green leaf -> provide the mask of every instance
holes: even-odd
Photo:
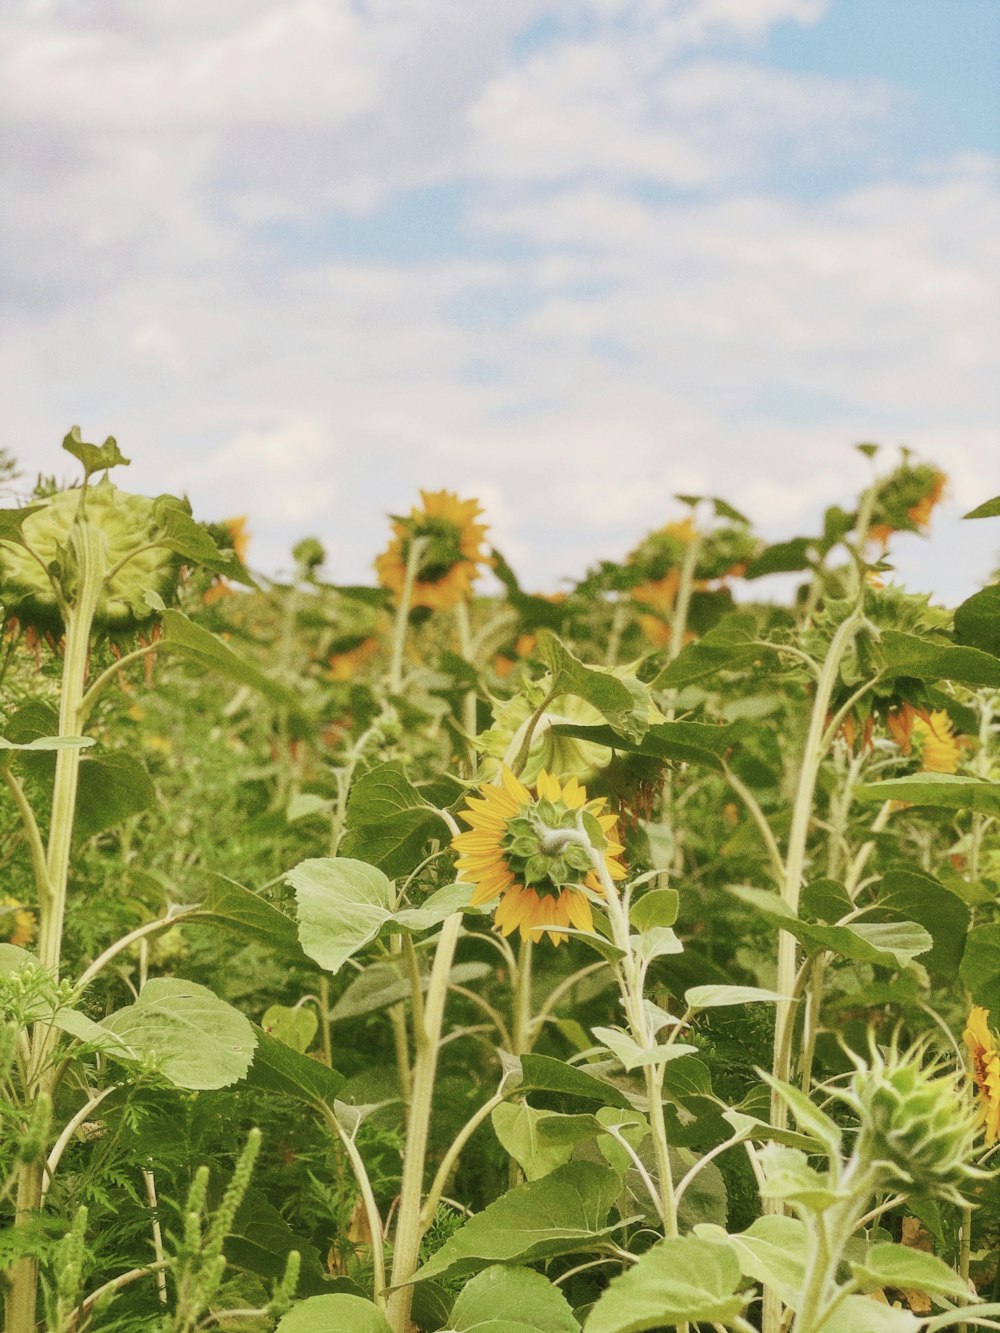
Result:
[[[700,639],[687,645],[676,659],[663,670],[652,683],[653,689],[670,688],[682,688],[710,677],[723,670],[738,670],[773,656],[774,650],[758,642],[757,618],[747,613],[734,613],[723,618],[716,627],[710,630]]]
[[[612,1169],[589,1162],[572,1162],[535,1181],[529,1181],[513,1189],[473,1216],[418,1271],[413,1280],[420,1281],[446,1272],[453,1275],[473,1271],[493,1262],[529,1262],[558,1255],[593,1251],[618,1228],[607,1225],[607,1217],[620,1189],[619,1177]]]
[[[493,1265],[472,1278],[458,1295],[449,1320],[449,1328],[456,1333],[480,1333],[502,1310],[504,1319],[530,1333],[578,1333],[579,1325],[562,1291],[541,1274],[525,1267]]]
[[[940,1259],[933,1255],[901,1244],[881,1243],[871,1247],[866,1253],[864,1259],[850,1264],[851,1271],[862,1287],[872,1290],[888,1287],[919,1290],[930,1294],[968,1301],[975,1299],[967,1283]]]
[[[580,1129],[579,1139],[594,1138],[600,1131],[599,1123],[592,1117],[561,1116],[555,1112],[535,1109],[524,1103],[513,1104],[503,1103],[494,1109],[490,1117],[499,1143],[522,1169],[528,1181],[538,1180],[570,1160],[576,1141],[569,1132],[560,1138],[542,1136],[541,1130],[547,1121],[558,1120],[584,1123],[573,1127]]]
[[[8,975],[17,971],[29,964],[33,967],[39,967],[38,958],[30,951],[8,943],[0,943],[0,975]]]
[[[969,910],[959,898],[938,880],[913,870],[900,868],[887,871],[877,889],[877,906],[879,913],[890,912],[896,917],[916,922],[927,930],[934,942],[931,950],[921,957],[921,963],[931,971],[941,975],[955,977],[961,962],[970,920]]]
[[[88,479],[93,473],[105,470],[121,465],[129,465],[130,461],[121,454],[116,440],[110,436],[99,446],[82,441],[80,426],[73,426],[62,442],[62,448],[80,461]]]
[[[840,1307],[824,1323],[822,1333],[916,1333],[925,1327],[924,1322],[909,1312],[876,1302],[864,1296],[853,1295],[846,1298]],[[960,1316],[956,1316],[957,1323]]]
[[[688,1008],[700,1010],[710,1008],[753,1003],[775,1003],[785,998],[776,992],[756,987],[717,985],[707,985],[690,988],[684,994],[685,1003]]]
[[[345,1021],[383,1008],[409,998],[411,993],[409,980],[402,976],[393,964],[377,962],[370,964],[351,982],[332,1008],[330,1018],[332,1022]],[[464,985],[481,980],[493,973],[490,965],[482,962],[457,963],[448,974],[450,984]],[[425,973],[421,978],[422,989],[426,991],[429,984],[429,975]]]
[[[560,723],[552,726],[553,733],[572,737],[621,752],[638,754],[663,761],[697,764],[720,772],[724,769],[721,756],[734,744],[733,728],[718,725],[686,722],[651,723],[639,740],[625,739],[610,727],[588,726],[572,723]]]
[[[787,931],[800,941],[809,952],[828,950],[855,961],[867,962],[894,969],[904,969],[914,966],[914,957],[932,948],[933,940],[924,928],[908,921],[881,923],[859,922],[844,926],[821,925],[800,920],[775,892],[744,886],[730,886],[730,892],[751,907],[770,924]]]
[[[655,1044],[648,1047],[639,1046],[630,1035],[619,1029],[598,1026],[591,1029],[594,1036],[616,1056],[626,1070],[630,1072],[636,1068],[668,1063],[683,1056],[694,1054],[699,1048],[676,1042],[669,1046]]]
[[[840,1154],[842,1135],[839,1126],[823,1112],[801,1091],[788,1083],[774,1077],[762,1070],[757,1070],[759,1077],[770,1087],[775,1090],[790,1109],[800,1130],[820,1143],[832,1154],[836,1156]]]
[[[139,760],[124,751],[81,757],[73,832],[76,839],[86,839],[145,811],[155,801],[155,789],[145,768]]]
[[[154,503],[154,516],[157,527],[156,543],[182,557],[188,564],[197,564],[237,582],[253,586],[253,581],[235,554],[224,555],[205,528],[193,519],[185,503],[173,496],[159,496]]]
[[[21,529],[25,520],[33,514],[43,510],[46,506],[42,504],[33,504],[14,509],[0,509],[0,540],[14,544],[21,544],[22,538]]]
[[[679,909],[679,893],[673,889],[663,889],[648,892],[633,902],[630,911],[630,922],[635,929],[641,932],[660,927],[670,928],[675,924]]]
[[[164,647],[175,652],[205,669],[216,671],[229,679],[249,686],[278,706],[285,708],[297,718],[309,721],[296,693],[269,677],[251,662],[241,657],[213,634],[197,625],[177,609],[168,609],[162,614],[163,634],[160,641]]]
[[[820,1212],[834,1205],[843,1196],[833,1188],[828,1174],[816,1171],[809,1165],[805,1153],[773,1142],[765,1145],[758,1156],[765,1175],[765,1183],[760,1192],[764,1199],[780,1199],[790,1204],[798,1204],[811,1211]]]
[[[456,912],[467,910],[473,890],[472,884],[456,883],[435,891],[418,907],[401,909],[395,913],[390,929],[400,927],[409,932],[420,932],[428,930],[441,923]]]
[[[444,841],[446,830],[439,814],[420,794],[397,764],[383,764],[363,775],[352,784],[346,814],[346,830],[340,849],[343,856],[358,858],[376,866],[393,878],[409,874],[421,859],[427,842],[433,835]]]
[[[270,1006],[262,1016],[262,1025],[265,1031],[300,1054],[305,1053],[315,1037],[318,1029],[318,1018],[314,1009],[303,1005],[297,1008],[276,1004]]]
[[[35,751],[50,751],[62,749],[83,748],[91,746],[96,742],[94,737],[70,737],[50,736],[37,738],[27,743],[20,744],[0,737],[0,750]]]
[[[620,679],[606,671],[590,667],[580,662],[550,630],[541,630],[536,651],[538,657],[548,665],[552,673],[550,688],[554,695],[572,694],[587,701],[605,717],[615,733],[634,742],[641,741],[649,726],[650,697],[648,688],[635,678]]]
[[[1000,496],[993,499],[982,504],[962,517],[966,519],[977,519],[991,517],[1000,517]]]
[[[392,917],[390,906],[393,896],[392,882],[378,869],[362,861],[338,857],[306,859],[287,873],[286,879],[295,891],[298,910],[299,938],[304,952],[328,972],[337,973],[349,958],[373,940]]]
[[[175,1086],[192,1090],[215,1089],[229,1086],[247,1074],[256,1043],[252,1026],[242,1014],[201,985],[174,978],[153,978],[146,983],[135,1003],[108,1016],[101,1025],[125,1041],[142,1059],[150,1063]]]
[[[638,1262],[611,1282],[592,1310],[584,1326],[584,1333],[641,1333],[645,1330],[658,1330],[686,1322],[724,1323],[733,1319],[743,1310],[746,1300],[735,1292],[741,1281],[740,1267],[732,1251],[726,1245],[692,1236],[665,1238],[642,1254]]]
[[[969,598],[958,607],[954,614],[954,626],[956,638],[960,644],[978,649],[1000,658],[1000,583],[983,589]]]
[[[751,561],[743,577],[749,581],[771,574],[797,572],[810,568],[816,547],[816,540],[810,538],[800,537],[771,545],[764,550],[760,556]]]
[[[310,1297],[298,1303],[280,1320],[274,1333],[349,1333],[389,1333],[393,1333],[384,1315],[366,1298],[345,1293],[334,1293]]]
[[[895,800],[918,806],[925,806],[949,810],[971,810],[978,813],[995,815],[1000,814],[1000,783],[965,776],[940,773],[918,773],[906,777],[859,785],[855,790],[855,797],[860,800],[875,801]]]
[[[960,979],[969,989],[973,1002],[995,1012],[1000,1012],[1000,924],[992,923],[973,928],[968,935],[959,972]]]
[[[207,885],[197,909],[196,918],[215,924],[240,937],[265,942],[279,952],[302,959],[303,955],[295,922],[267,901],[259,894],[218,873],[206,872],[205,878]]]
[[[314,1107],[325,1105],[331,1107],[342,1091],[346,1082],[344,1076],[321,1062],[298,1052],[261,1029],[252,1025],[257,1044],[253,1062],[245,1077],[246,1086],[268,1092],[286,1095]]]
[[[624,1093],[612,1084],[578,1067],[569,1065],[558,1059],[538,1054],[521,1056],[522,1082],[526,1088],[555,1092],[625,1110],[631,1110],[631,1103]]]
[[[774,1287],[781,1293],[784,1303],[790,1304],[803,1285],[809,1253],[809,1235],[803,1222],[795,1218],[779,1215],[759,1217],[745,1232],[727,1236],[721,1228],[703,1224],[694,1226],[694,1235],[708,1239],[727,1240],[744,1275],[762,1284]]]
[[[1000,664],[995,657],[974,647],[941,645],[919,636],[896,631],[887,630],[882,633],[880,641],[881,652],[891,674],[912,677],[925,681],[946,679],[970,685],[1000,688]]]

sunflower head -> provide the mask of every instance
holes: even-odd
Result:
[[[840,1095],[857,1111],[861,1124],[855,1151],[877,1175],[880,1188],[905,1193],[918,1192],[962,1205],[962,1189],[981,1174],[971,1165],[979,1123],[979,1113],[967,1103],[965,1075],[942,1070],[939,1062],[924,1063],[925,1047],[919,1045],[901,1052],[894,1044],[885,1055],[873,1043],[871,1060],[864,1063],[856,1056],[858,1067],[846,1092]]]
[[[894,531],[906,531],[921,532],[927,527],[933,510],[943,495],[948,478],[933,465],[904,463],[880,483],[876,496],[868,536],[885,544]]]
[[[963,1035],[970,1057],[972,1076],[978,1092],[980,1114],[987,1146],[992,1146],[1000,1137],[1000,1058],[995,1037],[989,1026],[989,1011],[977,1005],[970,1012],[966,1029]]]
[[[912,720],[911,739],[914,748],[919,754],[921,771],[954,774],[958,767],[961,755],[959,740],[955,735],[953,726],[945,710],[935,710],[930,712],[920,713]]]
[[[648,535],[628,556],[628,564],[634,567],[646,582],[656,583],[664,579],[671,570],[678,569],[683,562],[685,551],[693,539],[695,532],[693,520],[688,518],[682,521],[670,523]]]
[[[458,875],[475,886],[471,905],[479,905],[501,896],[494,921],[505,936],[518,929],[523,940],[538,940],[546,931],[555,945],[564,941],[566,927],[593,931],[593,914],[583,887],[601,893],[601,881],[595,869],[595,856],[600,856],[610,879],[622,879],[626,873],[618,858],[624,849],[617,839],[615,815],[604,813],[604,799],[588,800],[585,789],[572,777],[563,782],[543,770],[538,775],[535,791],[528,789],[504,766],[500,785],[482,784],[478,797],[470,797],[462,814],[470,830],[455,837],[452,845],[458,853]]]
[[[394,537],[388,548],[375,561],[380,583],[399,597],[405,584],[407,566],[412,545],[419,538],[422,543],[411,596],[411,606],[438,610],[448,609],[467,597],[482,565],[490,563],[482,545],[487,528],[474,520],[482,512],[477,499],[462,500],[449,491],[429,492],[421,491],[422,507],[414,507],[408,517],[396,517],[393,521]]]
[[[26,947],[33,940],[35,932],[35,922],[33,914],[14,898],[5,896],[0,898],[0,940],[21,947]]]

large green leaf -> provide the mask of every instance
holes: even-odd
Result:
[[[1000,584],[995,584],[976,593],[957,608],[954,614],[955,636],[959,643],[1000,657]]]
[[[493,1110],[491,1117],[494,1130],[501,1145],[523,1170],[527,1180],[538,1180],[569,1161],[576,1142],[595,1137],[601,1133],[601,1126],[594,1116],[569,1116],[546,1110],[538,1110],[522,1102],[516,1104],[502,1103]],[[558,1126],[559,1133],[548,1132]]]
[[[774,659],[775,650],[759,642],[757,622],[754,616],[746,613],[734,613],[727,616],[715,627],[698,640],[687,645],[676,659],[663,670],[653,682],[653,688],[682,688],[707,678],[723,670],[735,670]]]
[[[635,678],[622,679],[603,670],[592,668],[580,662],[550,630],[541,630],[535,654],[550,667],[552,675],[550,689],[554,695],[572,694],[587,701],[605,717],[616,735],[637,742],[642,739],[649,725],[650,698],[648,688]]]
[[[936,1256],[902,1244],[881,1243],[868,1248],[863,1260],[850,1263],[852,1274],[862,1287],[873,1290],[888,1286],[899,1289],[912,1289],[967,1302],[971,1299],[968,1283]]]
[[[562,1166],[540,1180],[527,1182],[505,1194],[468,1220],[418,1271],[414,1279],[420,1281],[445,1273],[453,1275],[473,1271],[493,1262],[529,1262],[562,1254],[594,1251],[617,1229],[607,1225],[608,1214],[621,1186],[617,1173],[608,1167],[581,1161]]]
[[[846,1298],[838,1308],[824,1323],[822,1333],[916,1333],[925,1327],[924,1321],[917,1318],[910,1312],[877,1302],[865,1296],[853,1295]]]
[[[126,1042],[131,1049],[177,1087],[195,1090],[229,1087],[248,1072],[256,1043],[253,1028],[245,1016],[201,985],[174,978],[153,978],[146,983],[135,1003],[108,1016],[101,1025]]]
[[[240,656],[213,634],[197,625],[177,609],[167,609],[162,613],[163,635],[161,641],[164,647],[177,653],[203,668],[215,671],[229,679],[249,686],[277,705],[286,709],[297,717],[308,720],[297,695],[285,686],[273,680],[252,663]]]
[[[154,513],[158,530],[156,539],[158,544],[180,556],[189,564],[197,564],[237,582],[252,585],[253,581],[235,554],[223,554],[205,528],[193,519],[185,503],[172,496],[163,495],[154,502]]]
[[[389,1006],[409,998],[411,993],[410,983],[393,964],[380,962],[370,964],[351,982],[332,1008],[330,1018],[332,1022],[348,1020]],[[489,964],[482,962],[457,963],[450,971],[449,980],[451,984],[464,985],[491,975],[492,970]],[[426,990],[429,984],[429,975],[424,973],[421,978],[422,989]]]
[[[304,952],[326,970],[336,974],[348,959],[374,939],[385,924],[392,919],[392,883],[380,870],[365,862],[344,857],[308,859],[289,871],[286,878],[295,891],[298,910],[299,938]]]
[[[931,950],[921,957],[921,963],[931,971],[942,975],[954,977],[961,961],[970,920],[969,910],[957,896],[936,879],[913,870],[898,868],[887,872],[875,891],[879,913],[891,912],[895,917],[916,922],[927,930],[934,942]]]
[[[631,1103],[624,1093],[612,1084],[579,1067],[568,1065],[562,1061],[545,1055],[532,1054],[522,1056],[521,1061],[524,1086],[540,1090],[551,1091],[626,1110],[631,1109]]]
[[[950,810],[970,810],[978,813],[995,815],[1000,814],[1000,783],[967,776],[939,773],[918,773],[906,777],[858,785],[855,791],[856,799],[868,801],[894,800],[917,806],[924,806]]]
[[[579,738],[597,745],[629,753],[640,754],[666,762],[679,762],[697,764],[719,771],[723,770],[722,756],[734,741],[733,728],[702,723],[682,722],[651,723],[642,737],[636,740],[625,739],[610,727],[590,726],[567,723],[554,724],[552,728],[553,733]]]
[[[584,1333],[641,1333],[645,1330],[658,1330],[685,1322],[726,1323],[741,1314],[746,1298],[736,1293],[742,1277],[736,1257],[725,1244],[693,1236],[665,1238],[645,1252],[631,1268],[613,1280],[592,1310],[584,1326]]]
[[[729,890],[771,924],[792,934],[811,953],[828,950],[855,961],[871,963],[896,970],[912,967],[917,956],[930,950],[933,944],[932,937],[923,927],[909,921],[874,923],[862,921],[842,926],[806,922],[797,917],[776,893],[746,886],[731,886]]]
[[[449,1320],[449,1329],[457,1333],[479,1333],[499,1316],[527,1333],[578,1333],[579,1325],[564,1294],[543,1275],[531,1269],[517,1266],[493,1265],[473,1277],[458,1295]]]
[[[265,942],[277,951],[301,959],[303,955],[295,922],[257,893],[217,873],[207,872],[205,876],[205,890],[201,895],[195,919],[213,923],[240,937]]]
[[[268,1092],[283,1094],[313,1106],[326,1105],[331,1107],[342,1091],[346,1081],[340,1073],[317,1060],[312,1059],[255,1026],[256,1046],[253,1062],[245,1078],[246,1085]]]
[[[899,631],[887,630],[882,633],[879,643],[881,654],[891,675],[914,677],[925,681],[946,679],[974,686],[1000,688],[1000,664],[995,657],[975,647],[937,644],[931,640]]]
[[[393,1333],[386,1319],[373,1303],[365,1298],[345,1293],[334,1293],[314,1296],[296,1304],[280,1321],[274,1333]]]
[[[392,877],[408,874],[419,862],[428,839],[435,835],[440,839],[446,835],[445,827],[438,813],[409,781],[397,764],[384,764],[361,776],[352,784],[346,814],[346,827],[340,850],[343,856],[357,858],[376,866]]]
[[[974,1002],[994,1012],[1000,1012],[1000,924],[991,923],[972,928],[967,938],[959,974],[961,979],[968,988]]]
[[[155,801],[155,788],[143,764],[135,757],[122,750],[94,756],[81,757],[74,823],[74,836],[78,839],[86,839],[145,811]]]
[[[781,1293],[784,1304],[794,1304],[796,1295],[803,1285],[809,1252],[809,1237],[804,1223],[796,1218],[777,1215],[760,1217],[744,1232],[728,1236],[719,1226],[700,1224],[693,1229],[696,1236],[727,1242],[734,1254],[743,1274],[762,1284],[774,1287]]]

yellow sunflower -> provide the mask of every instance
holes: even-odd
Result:
[[[379,640],[372,636],[360,638],[353,646],[331,653],[328,660],[330,678],[337,681],[346,681],[352,679],[379,650]]]
[[[960,760],[960,746],[947,713],[943,710],[936,710],[926,714],[920,714],[913,720],[911,734],[914,742],[918,745],[921,763],[921,771],[955,774]]]
[[[963,1039],[971,1055],[973,1077],[978,1089],[987,1145],[991,1146],[1000,1136],[1000,1053],[997,1049],[996,1040],[988,1024],[989,1013],[984,1007],[972,1007]]]
[[[487,528],[474,520],[482,512],[477,499],[462,500],[449,491],[421,492],[422,508],[413,507],[409,518],[393,518],[394,539],[375,562],[380,583],[399,597],[404,587],[410,544],[415,538],[425,538],[426,544],[418,563],[411,598],[411,606],[446,611],[467,597],[482,565],[489,563],[489,558],[481,547]]]
[[[618,840],[615,815],[604,813],[605,799],[588,800],[586,791],[573,776],[562,782],[542,769],[533,793],[504,765],[500,785],[483,784],[461,813],[470,828],[453,839],[459,877],[476,886],[471,901],[475,907],[500,896],[494,922],[505,936],[519,929],[522,940],[539,940],[545,931],[556,946],[566,939],[564,927],[593,932],[593,913],[581,884],[599,893],[603,891],[589,851],[580,835],[581,830],[602,856],[610,878],[622,880],[627,872],[618,859],[624,849]]]
[[[0,939],[20,947],[26,947],[33,940],[35,932],[35,922],[32,912],[24,908],[21,903],[10,897],[1,897],[0,902]]]

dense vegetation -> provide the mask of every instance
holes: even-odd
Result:
[[[197,523],[184,500],[128,494],[117,443],[86,444],[74,430],[63,443],[85,475],[69,486],[42,477],[28,501],[0,510],[0,600],[4,608],[0,941],[0,1270],[10,1333],[222,1329],[347,1333],[634,1333],[656,1329],[876,1333],[1000,1326],[1000,1188],[989,1166],[1000,1132],[1000,1061],[988,1011],[1000,1011],[1000,584],[985,588],[952,613],[892,582],[894,535],[926,528],[946,480],[935,468],[866,447],[873,480],[854,508],[828,510],[822,532],[767,546],[724,500],[679,496],[671,522],[559,594],[528,594],[490,540],[478,502],[437,491],[394,521],[371,587],[328,584],[320,542],[302,540],[289,582],[250,577],[245,522]],[[773,574],[798,575],[789,605],[766,600]],[[970,519],[1000,517],[1000,500],[987,500]],[[488,568],[498,593],[476,592]]]

